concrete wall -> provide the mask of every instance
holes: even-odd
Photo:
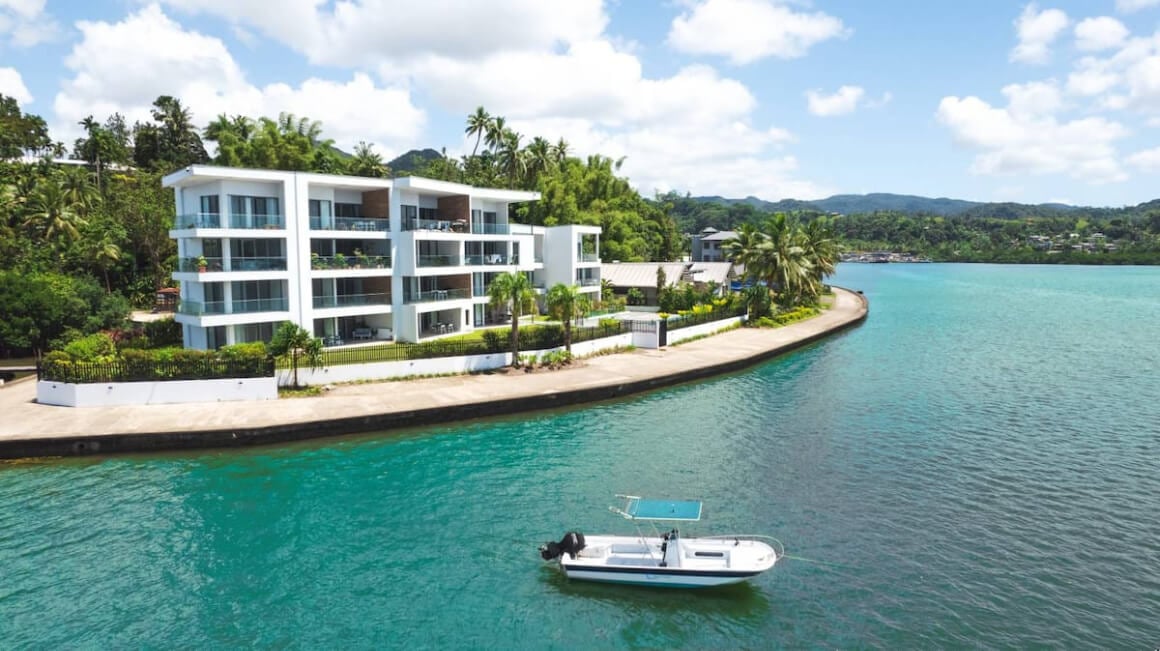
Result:
[[[675,330],[669,330],[667,334],[667,343],[670,345],[700,336],[712,334],[731,327],[742,322],[745,317],[736,317],[727,319],[705,323]]]
[[[74,384],[45,381],[39,381],[37,387],[37,401],[42,404],[75,407],[101,407],[125,405],[138,405],[267,400],[277,400],[277,386],[275,378],[231,378],[215,380]]]

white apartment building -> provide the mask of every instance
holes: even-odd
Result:
[[[416,177],[380,179],[309,173],[228,168],[195,165],[165,176],[163,186],[174,189],[178,217],[169,236],[177,241],[179,264],[173,278],[180,282],[181,295],[176,320],[182,324],[185,347],[210,350],[228,344],[269,340],[280,323],[289,319],[322,338],[327,345],[346,345],[365,340],[420,341],[507,322],[507,311],[489,307],[488,285],[499,272],[527,273],[539,294],[558,282],[575,285],[598,298],[600,290],[600,227],[575,225],[546,227],[512,223],[510,205],[539,199],[539,193],[474,187]]]

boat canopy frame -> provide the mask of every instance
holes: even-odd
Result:
[[[703,509],[701,500],[682,500],[648,499],[637,496],[616,494],[616,497],[622,498],[626,501],[623,507],[609,506],[610,510],[627,519],[637,521],[652,521],[695,522],[701,519]]]

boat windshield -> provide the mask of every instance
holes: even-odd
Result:
[[[698,500],[681,500],[647,499],[635,496],[617,495],[626,499],[624,508],[610,507],[610,509],[628,519],[639,520],[691,521],[700,521],[702,510],[702,503]]]

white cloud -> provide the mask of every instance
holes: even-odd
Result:
[[[1078,23],[1074,30],[1077,48],[1084,51],[1098,51],[1117,47],[1125,41],[1129,34],[1128,29],[1118,20],[1111,17],[1104,16],[1095,18],[1087,18]]]
[[[1034,2],[1025,7],[1022,13],[1014,22],[1019,42],[1009,55],[1011,61],[1035,64],[1046,63],[1050,57],[1050,46],[1070,22],[1064,11],[1056,9],[1047,9],[1040,11]]]
[[[13,68],[0,68],[0,94],[14,98],[20,105],[27,105],[33,101],[33,97],[27,88],[20,73]]]
[[[571,0],[567,2],[543,2],[539,0],[506,0],[490,2],[383,0],[351,0],[330,5],[322,0],[281,0],[277,11],[271,11],[269,0],[160,0],[165,4],[192,13],[206,13],[253,25],[263,33],[306,55],[312,63],[354,67],[379,64],[395,64],[429,56],[469,61],[499,52],[543,50],[592,39],[601,34],[608,21],[601,0]]]
[[[1116,0],[1116,7],[1118,11],[1125,13],[1130,13],[1151,7],[1160,6],[1160,0]]]
[[[851,86],[847,85],[839,88],[835,93],[828,95],[816,90],[806,91],[808,109],[813,115],[827,117],[848,114],[854,112],[865,95],[864,89],[858,86]]]
[[[804,56],[813,45],[829,39],[847,37],[850,32],[839,19],[821,12],[809,13],[792,9],[780,0],[702,0],[672,20],[667,42],[678,50],[689,53],[727,56],[734,64],[747,64],[769,56],[787,59]]]
[[[1127,159],[1128,163],[1146,172],[1160,172],[1160,147],[1141,151],[1131,154]]]
[[[567,138],[576,154],[629,155],[622,169],[642,191],[667,187],[717,193],[743,190],[763,196],[819,196],[820,188],[799,179],[795,160],[781,150],[793,136],[776,126],[752,124],[757,101],[746,86],[703,65],[689,65],[666,77],[646,78],[635,44],[605,33],[608,19],[601,1],[549,2],[538,0],[494,0],[488,3],[429,0],[423,4],[398,0],[353,0],[333,5],[316,0],[285,0],[278,12],[269,12],[266,0],[161,0],[184,11],[210,13],[283,42],[314,62],[374,71],[386,83],[417,90],[447,112],[465,115],[481,104],[526,137]],[[327,116],[325,102],[318,109],[291,109],[322,120],[328,136],[337,128],[365,134],[364,116]],[[475,142],[457,135],[454,142],[413,142],[417,146],[448,146],[449,152],[470,151]],[[373,119],[394,120],[393,110],[380,107]],[[260,92],[267,98],[275,94],[267,87]],[[723,185],[713,188],[718,176]]]
[[[90,114],[102,118],[119,111],[131,122],[147,119],[152,101],[162,93],[178,97],[194,114],[195,122],[204,125],[220,113],[271,117],[284,110],[322,121],[325,135],[346,148],[363,139],[380,144],[388,153],[416,144],[426,116],[411,104],[408,90],[377,87],[368,75],[357,73],[347,82],[309,78],[296,87],[280,83],[259,88],[250,83],[221,40],[184,29],[164,14],[157,5],[150,5],[116,23],[83,20],[76,25],[82,36],[64,63],[75,75],[65,81],[53,102],[57,121],[53,133],[76,134],[75,122]]]
[[[1024,84],[1011,84],[1004,87],[1001,92],[1008,98],[1008,111],[1014,116],[1030,118],[1053,114],[1063,106],[1062,95],[1058,86],[1054,80],[1043,82],[1031,82]]]
[[[1090,57],[1086,57],[1077,62],[1075,70],[1068,76],[1067,89],[1070,93],[1083,96],[1095,96],[1104,93],[1119,83],[1120,77],[1105,61]]]
[[[0,38],[7,36],[13,45],[20,47],[30,47],[49,40],[56,36],[58,28],[54,20],[45,10],[46,0],[0,0]]]
[[[977,97],[944,97],[935,116],[953,132],[956,142],[978,152],[970,168],[971,173],[987,175],[1046,174],[1067,174],[1073,178],[1091,183],[1104,183],[1124,180],[1126,176],[1117,160],[1114,142],[1129,135],[1121,124],[1099,117],[1090,117],[1064,122],[1041,111],[1053,100],[1044,98],[1050,95],[1039,88],[1029,92],[1025,85],[1014,89],[1009,86],[1004,93],[1024,103],[1015,109],[993,107]]]

